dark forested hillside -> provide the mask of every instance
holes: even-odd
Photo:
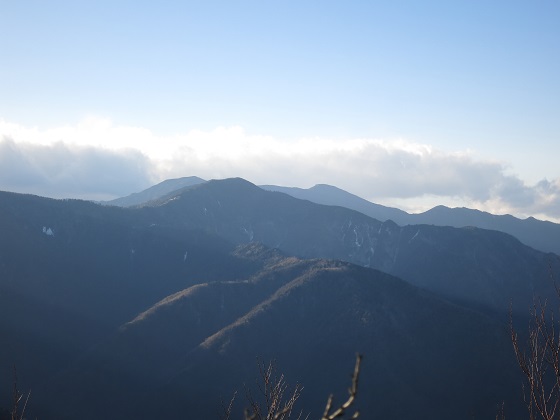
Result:
[[[370,418],[442,418],[452,411],[455,418],[470,418],[472,413],[485,418],[495,415],[496,401],[506,401],[510,409],[519,410],[519,378],[507,333],[502,324],[477,313],[442,301],[395,278],[377,271],[335,261],[282,258],[269,254],[265,248],[250,245],[239,249],[236,255],[263,253],[263,268],[247,279],[196,285],[165,299],[120,328],[118,332],[65,373],[49,388],[53,395],[70,402],[65,407],[68,418],[123,418],[181,417],[177,413],[187,413],[188,418],[215,418],[221,399],[229,399],[235,390],[240,393],[236,411],[241,413],[244,405],[244,384],[252,384],[257,374],[256,361],[275,359],[288,378],[305,386],[300,408],[318,418],[330,391],[344,398],[355,351],[365,354],[358,407]],[[77,382],[88,384],[78,389],[71,385]]]
[[[230,253],[233,247],[225,241],[198,230],[167,229],[138,223],[131,215],[116,208],[105,208],[88,202],[51,200],[38,197],[2,193],[0,199],[0,334],[3,338],[0,348],[0,383],[4,389],[10,389],[13,376],[13,365],[17,366],[22,387],[40,384],[119,326],[164,297],[200,281],[234,279],[251,271],[250,264],[240,263]]]
[[[0,192],[0,385],[5,391],[0,406],[8,406],[14,365],[18,368],[19,389],[34,389],[28,413],[39,418],[153,418],[162,415],[172,418],[217,418],[219,397],[226,399],[256,377],[256,358],[275,359],[289,381],[303,383],[302,408],[316,415],[331,390],[344,397],[356,351],[365,353],[360,403],[364,411],[382,417],[443,418],[452,410],[453,417],[492,416],[496,405],[504,400],[511,409],[508,419],[519,413],[520,383],[505,323],[511,299],[516,312],[525,314],[534,295],[551,296],[555,291],[549,275],[558,271],[558,257],[533,250],[507,234],[474,228],[462,229],[424,225],[400,227],[342,207],[320,205],[276,192],[267,192],[243,180],[235,179],[196,184],[138,208],[121,208],[74,200],[58,200]],[[240,396],[237,411],[245,404]]]

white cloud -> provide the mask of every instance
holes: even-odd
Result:
[[[0,189],[63,198],[105,199],[121,195],[128,192],[145,188],[151,184],[152,164],[142,153],[130,150],[120,152],[87,146],[70,145],[60,142],[48,145],[25,143],[17,143],[11,138],[4,136],[0,141]]]
[[[306,187],[319,183],[329,183],[381,204],[395,204],[407,210],[424,210],[436,204],[459,205],[478,208],[497,213],[510,213],[518,215],[536,215],[550,219],[560,219],[560,180],[544,180],[533,186],[526,185],[521,178],[505,173],[510,169],[503,162],[477,157],[471,150],[443,151],[430,146],[399,139],[390,140],[365,138],[340,140],[319,138],[288,140],[248,133],[241,127],[219,127],[210,131],[193,130],[183,134],[160,136],[145,128],[116,125],[107,119],[90,117],[76,125],[43,129],[25,127],[0,120],[0,188],[54,196],[114,196],[125,195],[167,178],[194,175],[207,179],[240,176],[258,184],[264,183]]]

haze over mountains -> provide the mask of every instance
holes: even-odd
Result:
[[[190,178],[168,181],[128,199],[112,203],[130,207],[109,206],[74,200],[58,200],[0,192],[0,332],[6,344],[0,348],[2,389],[10,389],[12,364],[17,364],[21,389],[33,388],[30,410],[41,418],[218,418],[220,398],[228,401],[235,389],[244,394],[243,384],[252,384],[257,373],[255,359],[275,359],[289,382],[304,384],[300,409],[318,419],[329,392],[344,399],[355,352],[365,353],[359,399],[364,418],[450,418],[487,418],[496,415],[496,406],[505,400],[507,418],[524,418],[520,378],[505,323],[511,302],[515,315],[525,316],[535,295],[551,299],[557,295],[549,276],[560,270],[559,256],[535,250],[507,233],[473,227],[461,228],[380,220],[365,213],[368,208],[403,217],[419,216],[363,202],[334,187],[318,186],[312,189],[316,200],[332,200],[325,205],[258,187],[242,179],[211,181]],[[365,206],[360,211],[340,206],[335,199]],[[240,395],[236,408],[240,414],[245,403]]]

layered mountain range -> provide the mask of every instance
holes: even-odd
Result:
[[[512,236],[499,232],[466,227],[458,229],[447,226],[423,225],[410,225],[400,226],[390,220],[383,222],[356,211],[344,207],[319,205],[306,200],[299,200],[281,193],[266,191],[242,179],[218,180],[181,189],[150,202],[135,210],[149,219],[152,224],[173,227],[201,228],[237,244],[257,242],[303,258],[333,258],[381,270],[407,280],[411,283],[457,301],[464,301],[506,314],[511,301],[515,310],[529,306],[534,294],[548,297],[551,290],[550,273],[555,271],[557,260],[554,255],[535,251]]]
[[[307,189],[272,185],[262,185],[261,188],[270,191],[282,192],[291,196],[319,204],[339,206],[355,210],[380,221],[386,221],[391,220],[401,226],[412,224],[429,224],[439,226],[466,227],[475,227],[507,233],[517,238],[526,244],[540,251],[560,254],[560,225],[552,222],[539,220],[532,217],[520,219],[510,215],[497,215],[477,210],[465,208],[450,208],[443,206],[437,206],[425,212],[415,214],[411,214],[396,208],[376,204],[334,186],[323,184],[319,184]],[[185,187],[203,183],[207,181],[197,177],[186,177],[164,181],[141,192],[107,202],[106,204],[128,207],[143,205]]]
[[[504,401],[508,418],[522,418],[523,403],[520,378],[506,325],[511,304],[514,316],[526,316],[535,295],[552,300],[557,297],[552,278],[560,267],[557,255],[534,250],[506,233],[470,227],[401,224],[376,218],[346,207],[320,204],[258,187],[240,178],[209,182],[194,178],[186,182],[170,181],[146,194],[136,194],[134,202],[115,203],[126,207],[73,200],[58,200],[0,192],[0,332],[4,344],[0,348],[0,377],[2,389],[10,390],[12,365],[17,366],[20,389],[33,389],[29,411],[40,418],[219,418],[220,400],[229,400],[237,389],[236,409],[241,416],[246,388],[254,387],[258,361],[274,360],[289,382],[303,384],[300,409],[319,419],[329,393],[344,399],[356,351],[364,354],[358,404],[364,418],[487,418],[496,414],[496,406]]]

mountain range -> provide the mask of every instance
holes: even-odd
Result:
[[[296,198],[310,201],[318,204],[338,206],[355,210],[380,221],[386,221],[391,220],[401,226],[423,224],[429,224],[439,226],[466,227],[475,227],[507,233],[517,238],[524,243],[540,251],[560,254],[560,225],[552,222],[539,220],[532,217],[520,219],[510,215],[496,215],[478,210],[465,208],[449,208],[445,206],[437,206],[423,213],[412,214],[396,208],[376,204],[334,186],[323,184],[319,184],[307,189],[272,185],[261,185],[260,187],[268,191],[282,192]],[[197,177],[186,177],[167,180],[143,191],[110,201],[104,202],[106,204],[127,207],[144,205],[150,201],[159,199],[180,189],[206,182],[202,179]]]
[[[517,238],[527,245],[544,252],[553,252],[560,255],[560,225],[552,222],[539,220],[532,217],[520,219],[510,215],[496,215],[478,210],[463,208],[451,208],[444,206],[437,206],[427,211],[415,214],[411,214],[395,208],[382,206],[371,202],[333,186],[322,184],[306,189],[266,185],[261,187],[267,190],[283,192],[297,198],[304,199],[320,204],[341,206],[356,210],[381,221],[391,220],[402,226],[411,224],[428,224],[440,226],[465,227],[471,226],[491,230],[495,230],[507,233]]]
[[[530,305],[533,293],[549,297],[553,291],[549,276],[551,269],[557,269],[557,258],[553,255],[535,251],[511,236],[500,232],[478,229],[470,227],[457,229],[446,226],[422,225],[400,226],[390,220],[383,222],[353,210],[338,206],[319,205],[306,200],[299,200],[282,193],[266,191],[242,179],[229,179],[220,181],[211,181],[176,191],[135,210],[149,219],[151,223],[172,228],[178,227],[199,228],[222,237],[237,245],[255,241],[302,258],[329,258],[342,260],[384,271],[458,302],[467,301],[487,310],[506,313],[512,301],[515,308],[525,308]]]
[[[186,183],[170,181],[146,194],[140,193],[129,207],[0,192],[0,331],[4,345],[0,346],[0,385],[9,391],[14,363],[17,367],[20,389],[33,389],[29,411],[40,418],[219,418],[220,399],[228,401],[237,389],[236,409],[239,414],[247,403],[243,397],[258,375],[256,360],[274,360],[289,382],[303,384],[300,409],[318,419],[330,392],[344,399],[356,351],[365,354],[358,403],[364,418],[487,418],[496,414],[496,407],[504,400],[507,418],[524,418],[521,382],[506,324],[511,303],[514,317],[525,317],[535,295],[554,300],[556,293],[551,277],[560,267],[558,256],[533,249],[506,233],[472,227],[397,224],[390,220],[379,220],[353,209],[303,200],[284,193],[265,190],[241,179],[206,181],[192,179]]]

